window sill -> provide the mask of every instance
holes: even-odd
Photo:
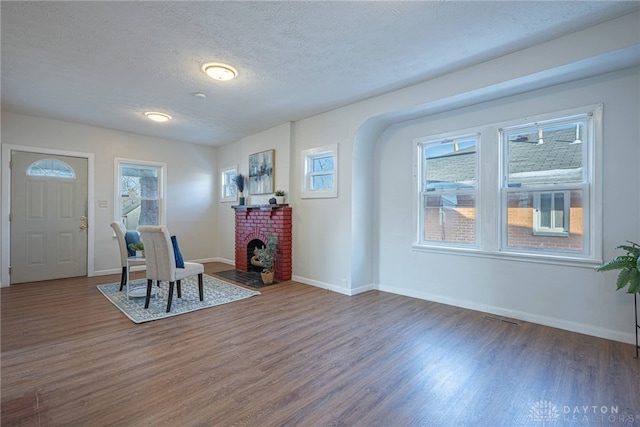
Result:
[[[570,237],[570,235],[568,231],[539,231],[535,230],[537,231],[533,231],[532,235],[534,236],[551,237],[561,237],[566,238]]]
[[[545,255],[525,253],[496,251],[485,251],[473,248],[457,248],[441,246],[426,246],[415,244],[411,246],[413,251],[422,252],[438,253],[442,254],[468,256],[522,262],[566,266],[592,269],[602,263],[603,261],[589,258],[571,258],[559,255]]]

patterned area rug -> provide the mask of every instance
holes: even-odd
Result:
[[[204,301],[199,301],[197,275],[182,280],[182,298],[177,298],[177,291],[174,286],[174,292],[171,312],[166,313],[167,298],[169,282],[162,282],[157,297],[151,297],[149,309],[144,309],[145,297],[131,297],[127,299],[125,289],[120,293],[119,288],[119,283],[100,285],[96,286],[102,294],[136,324],[178,315],[193,311],[211,307],[236,301],[260,294],[260,292],[247,289],[204,274],[203,278],[204,292]],[[130,281],[130,289],[138,287],[146,287],[146,278]]]

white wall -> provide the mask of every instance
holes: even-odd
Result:
[[[274,190],[283,190],[287,193],[286,202],[289,202],[290,185],[291,151],[290,141],[291,137],[291,123],[287,123],[250,136],[217,149],[217,160],[218,172],[223,168],[236,166],[239,172],[248,177],[248,160],[250,155],[267,150],[275,149],[274,185]],[[216,231],[216,240],[218,244],[217,256],[219,261],[235,264],[235,228],[234,211],[230,206],[237,205],[237,201],[231,202],[220,202],[220,191],[218,187],[216,201],[217,218]],[[245,195],[247,199],[247,204],[267,204],[273,194],[263,195],[250,195],[245,187]]]
[[[292,175],[294,214],[294,279],[347,294],[352,294],[374,288],[486,310],[600,336],[631,342],[633,329],[630,297],[612,290],[610,276],[595,273],[590,269],[551,265],[533,266],[522,262],[418,253],[410,250],[416,228],[412,216],[412,187],[404,184],[387,186],[383,181],[390,176],[408,177],[413,163],[405,142],[416,136],[424,136],[431,116],[490,102],[502,114],[509,112],[517,117],[554,111],[556,105],[579,106],[605,102],[604,128],[617,128],[612,138],[626,137],[624,151],[605,150],[605,180],[624,178],[638,184],[631,159],[637,160],[638,108],[637,69],[632,73],[615,71],[637,66],[640,61],[640,42],[637,26],[640,16],[636,13],[550,42],[420,84],[293,123],[292,156]],[[338,199],[300,199],[301,167],[300,154],[302,150],[338,142],[340,157]],[[615,194],[618,187],[607,184],[604,204],[624,202],[627,214],[608,207],[604,215],[608,226],[604,235],[605,257],[613,256],[612,248],[625,239],[638,239],[638,194],[623,198]],[[513,282],[526,275],[544,277],[546,282],[541,289],[528,283],[513,290]],[[398,134],[407,120],[415,120],[424,126],[413,133],[410,124],[398,142]],[[415,265],[435,266],[432,281],[427,282],[424,271]],[[482,123],[482,115],[469,118],[465,126]],[[454,290],[462,281],[468,283],[465,295]],[[556,97],[551,87],[562,84],[562,93]],[[448,278],[452,264],[458,269],[453,281]],[[626,171],[613,164],[623,159]],[[478,275],[482,280],[475,289],[472,284]],[[388,157],[391,163],[383,169],[381,165]],[[510,109],[515,101],[520,111]],[[483,110],[481,105],[468,111]],[[543,108],[545,102],[555,106]],[[382,134],[390,125],[394,129]],[[592,94],[581,92],[594,89]],[[448,118],[458,120],[455,114]]]
[[[639,241],[640,235],[637,220],[640,204],[637,192],[628,190],[621,183],[638,182],[637,163],[640,147],[637,136],[640,113],[640,75],[637,67],[573,82],[398,124],[388,129],[377,142],[375,157],[377,230],[378,239],[375,276],[379,289],[560,327],[594,335],[632,342],[633,297],[615,291],[615,273],[603,274],[594,272],[592,266],[563,266],[489,258],[420,252],[410,249],[416,238],[412,166],[415,147],[414,139],[474,126],[600,103],[604,104],[604,147],[603,164],[604,219],[603,234],[606,259],[615,256],[613,249],[627,240]],[[497,153],[496,146],[489,147],[484,144],[479,148]],[[481,144],[497,142],[484,137]],[[496,155],[496,164],[482,167],[498,168]]]
[[[304,282],[350,294],[374,288],[376,284],[374,277],[378,239],[372,202],[378,189],[374,187],[375,177],[373,154],[378,136],[386,127],[400,122],[579,79],[638,64],[640,53],[637,25],[640,15],[636,13],[586,30],[429,81],[293,123],[292,157],[295,161],[292,168],[293,195],[295,204],[294,240],[295,254],[293,262],[294,277]],[[302,150],[338,142],[340,159],[339,174],[338,199],[299,199],[299,189],[302,173],[299,157]]]
[[[215,189],[217,181],[215,173],[216,157],[214,148],[149,137],[77,124],[29,116],[2,111],[2,144],[81,152],[94,154],[95,164],[95,190],[94,199],[88,202],[94,205],[95,219],[88,225],[93,228],[95,243],[94,271],[88,274],[106,274],[120,271],[117,245],[110,226],[114,216],[114,157],[163,162],[167,164],[168,187],[167,196],[167,224],[172,234],[177,234],[183,256],[189,260],[209,260],[216,254],[215,232],[216,228]],[[7,224],[2,223],[1,240],[8,239]],[[108,200],[108,208],[98,208],[98,200]],[[7,267],[3,262],[2,271],[4,277]],[[7,282],[3,280],[2,286],[8,286]]]

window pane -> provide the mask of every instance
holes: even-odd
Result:
[[[232,185],[225,185],[224,188],[224,197],[235,197],[237,192],[237,187]]]
[[[312,190],[322,190],[329,189],[333,188],[333,174],[328,174],[326,175],[315,175],[311,177],[311,184]]]
[[[566,251],[583,251],[583,190],[572,190],[570,193],[569,222],[570,230],[564,230],[565,219],[564,214],[564,194],[560,192],[555,193],[553,197],[551,192],[538,193],[540,198],[540,227],[547,227],[550,232],[545,234],[540,232],[536,233],[535,219],[534,192],[518,191],[508,193],[507,222],[507,246],[511,248],[520,248],[537,249],[545,251],[551,250]],[[552,207],[552,201],[559,204]],[[559,193],[562,197],[556,198]],[[555,225],[550,222],[557,221]],[[546,211],[546,215],[542,214]]]
[[[124,225],[127,230],[135,230],[140,225],[159,225],[159,201],[155,200],[125,199],[121,199],[121,209]]]
[[[122,167],[121,184],[121,197],[134,197],[156,199],[159,197],[158,176],[158,167],[139,166],[125,165]]]
[[[160,192],[160,167],[153,166],[126,164],[121,164],[120,187],[120,213],[122,217],[122,221],[127,230],[134,230],[140,225],[160,225],[160,202],[159,198]]]
[[[45,176],[63,178],[75,178],[76,176],[74,170],[65,162],[55,159],[42,159],[31,164],[27,170],[26,174],[29,176]]]
[[[477,141],[474,139],[470,140],[457,140],[450,142],[426,145],[424,149],[425,168],[425,191],[435,191],[470,188],[475,188],[476,184],[476,166],[477,162],[476,157],[476,147]]]
[[[524,185],[557,184],[562,183],[581,183],[583,179],[583,145],[581,139],[584,133],[584,122],[578,122],[538,128],[534,127],[505,132],[508,143],[508,186],[513,187]]]
[[[319,172],[329,172],[333,171],[334,166],[333,165],[333,156],[329,154],[322,155],[312,158],[312,173]]]
[[[237,188],[234,181],[235,181],[236,171],[231,170],[223,172],[223,197],[235,198],[237,192]]]
[[[470,244],[475,243],[476,205],[475,196],[471,194],[429,194],[425,196],[424,210],[424,240],[431,241],[458,243],[466,243]]]

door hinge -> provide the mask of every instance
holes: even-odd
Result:
[[[12,166],[13,163],[11,159],[9,162],[9,167],[11,170]]]
[[[12,269],[12,268],[10,265],[8,271],[9,269],[9,275],[11,275]]]
[[[12,215],[10,212],[9,217],[9,222],[13,221],[12,220]]]

